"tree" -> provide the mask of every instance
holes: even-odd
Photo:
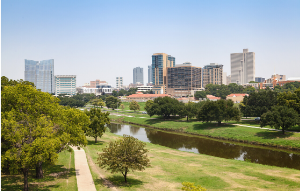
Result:
[[[206,98],[207,92],[205,91],[197,91],[194,96],[198,101],[200,97],[201,99]]]
[[[189,118],[195,117],[197,113],[197,104],[192,102],[188,102],[187,104],[182,105],[181,109],[179,113],[180,116],[185,117],[186,117],[188,122]]]
[[[164,117],[166,120],[166,118],[170,118],[170,115],[178,115],[181,108],[183,103],[182,103],[175,99],[167,96],[164,97],[159,97],[154,99],[153,104],[151,102],[146,101],[146,106],[145,108],[150,117],[154,115],[160,115]],[[148,102],[148,105],[148,106],[147,106],[147,102]],[[149,107],[147,107],[150,105],[152,105]]]
[[[190,191],[206,191],[206,188],[203,188],[203,187],[199,185],[195,186],[194,183],[188,182],[184,182],[182,183],[183,187],[182,186],[181,190]]]
[[[277,97],[278,105],[285,106],[292,108],[296,111],[297,111],[300,116],[300,88],[298,88],[298,89],[294,91],[294,93],[289,92],[279,93]]]
[[[101,110],[96,108],[91,108],[90,111],[85,111],[86,114],[90,119],[91,124],[90,122],[89,128],[85,129],[85,134],[88,136],[94,137],[95,139],[95,143],[97,143],[97,137],[101,137],[105,131],[106,129],[106,125],[109,124],[110,124],[109,114],[111,113],[107,112],[101,112]]]
[[[260,126],[263,127],[269,125],[272,127],[275,127],[275,129],[280,129],[280,127],[282,128],[282,132],[284,135],[284,131],[295,125],[298,122],[299,118],[298,114],[293,108],[289,108],[286,106],[275,106],[271,108],[273,109],[272,110],[265,113],[261,116],[261,122]]]
[[[147,111],[147,114],[150,110],[150,108],[153,104],[154,103],[153,100],[149,100],[147,101],[146,101],[145,105],[144,110]]]
[[[148,151],[145,147],[146,143],[144,143],[135,138],[124,134],[122,138],[114,142],[110,142],[108,147],[104,148],[102,153],[99,153],[98,161],[99,167],[105,168],[113,173],[121,172],[124,177],[126,184],[127,182],[127,173],[131,171],[139,170],[140,171],[145,169],[145,167],[150,167],[150,161],[147,156]]]
[[[120,107],[122,110],[123,111],[125,107],[124,104],[121,104]]]
[[[1,125],[1,151],[2,169],[6,169],[13,173],[22,172],[24,176],[24,190],[28,190],[28,173],[29,169],[35,167],[37,178],[43,178],[42,163],[54,164],[58,156],[57,154],[68,147],[68,145],[79,146],[85,146],[87,143],[83,130],[89,123],[87,116],[83,113],[77,110],[63,107],[58,105],[59,100],[48,93],[41,92],[31,85],[22,83],[18,83],[11,86],[4,85],[1,94],[1,114],[2,118]]]
[[[93,107],[97,106],[100,106],[102,108],[104,105],[105,107],[105,104],[101,98],[97,99],[95,99],[91,100],[91,104],[95,106]]]
[[[139,103],[133,100],[130,104],[129,106],[130,110],[135,110],[133,111],[140,110],[140,105],[138,104]]]
[[[238,108],[234,107],[234,103],[230,100],[222,100],[212,101],[208,100],[204,104],[199,111],[197,116],[198,120],[207,122],[216,121],[217,121],[219,126],[220,126],[222,121],[225,120],[225,121],[234,120],[239,121],[241,117],[240,113]]]
[[[121,100],[116,97],[112,96],[108,96],[106,99],[106,105],[108,108],[112,108],[113,110],[116,109],[119,105],[120,107]]]

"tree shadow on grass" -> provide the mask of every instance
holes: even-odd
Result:
[[[121,175],[111,175],[111,176],[107,178],[110,181],[115,185],[119,187],[131,187],[133,186],[138,187],[144,184],[144,182],[137,179],[135,179],[129,176],[127,176],[127,183],[123,182],[125,181],[123,176]]]
[[[206,130],[217,129],[227,127],[235,127],[235,125],[221,123],[220,127],[217,123],[205,123],[199,122],[198,124],[194,124],[193,126],[193,130]]]
[[[101,140],[97,140],[97,143],[95,143],[95,140],[87,140],[88,142],[87,145],[100,146],[100,145],[103,145],[104,141],[101,141]],[[99,138],[98,138],[99,139]]]
[[[255,135],[259,137],[262,137],[264,139],[270,139],[283,138],[287,138],[292,136],[295,134],[292,132],[285,132],[285,134],[282,134],[282,131],[264,131],[260,132],[257,132]]]

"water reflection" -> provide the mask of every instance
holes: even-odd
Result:
[[[283,152],[284,151],[276,151],[264,148],[250,147],[219,141],[204,138],[200,137],[195,137],[177,134],[170,133],[152,129],[145,128],[141,128],[136,126],[120,124],[111,124],[109,127],[112,133],[119,135],[125,134],[130,135],[142,141],[160,145],[175,149],[214,156],[223,158],[241,160],[243,161],[247,159],[249,161],[269,165],[283,167],[294,168],[300,170],[300,156],[299,154]]]

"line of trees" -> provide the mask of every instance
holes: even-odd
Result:
[[[182,103],[175,99],[165,96],[167,97],[161,97],[154,99],[154,101],[151,100],[147,101],[144,108],[150,116],[156,115],[160,115],[166,119],[172,116],[186,117],[188,122],[189,118],[197,117],[198,120],[205,122],[217,121],[219,126],[224,119],[225,121],[234,120],[239,121],[241,117],[238,107],[234,107],[234,103],[230,100],[207,101],[203,101],[198,103],[190,102],[186,104]]]

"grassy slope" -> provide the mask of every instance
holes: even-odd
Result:
[[[131,122],[150,126],[167,130],[175,130],[177,131],[203,135],[213,137],[239,141],[251,143],[256,143],[266,145],[290,148],[295,148],[300,149],[300,133],[287,132],[284,136],[281,131],[273,131],[232,125],[233,124],[224,124],[220,127],[213,123],[204,123],[197,121],[193,119],[187,122],[185,119],[179,119],[165,120],[161,118],[153,119],[149,118],[149,116],[135,113],[130,113],[130,115],[136,117],[130,117],[118,116],[110,115],[111,119],[116,120],[121,120],[127,122]],[[252,125],[251,122],[246,121],[244,125]]]
[[[180,190],[182,181],[194,182],[201,185],[209,190],[293,190],[299,190],[300,186],[300,174],[298,170],[269,166],[246,162],[209,156],[205,155],[179,151],[161,146],[147,143],[147,149],[149,149],[149,155],[151,162],[151,167],[142,172],[130,172],[128,175],[128,184],[123,183],[124,179],[121,173],[117,174],[112,174],[101,169],[97,166],[90,169],[94,174],[101,173],[116,185],[121,190]],[[105,133],[99,143],[95,144],[93,138],[88,138],[89,144],[85,149],[95,164],[97,161],[97,152],[101,152],[102,148],[106,146],[108,142],[117,139],[119,136],[109,133]],[[100,182],[96,190],[101,190],[105,189],[99,176],[93,176],[95,182]]]
[[[49,191],[47,190],[56,191],[77,191],[77,183],[75,169],[74,152],[71,153],[66,151],[59,153],[59,157],[56,165],[43,167],[44,175],[43,179],[34,179],[35,174],[34,170],[30,171],[29,176],[29,190],[36,190]],[[15,191],[19,190],[23,190],[23,175],[1,175],[1,190],[5,190],[9,191],[13,190]],[[56,178],[48,174],[69,171],[70,172],[59,176]]]

